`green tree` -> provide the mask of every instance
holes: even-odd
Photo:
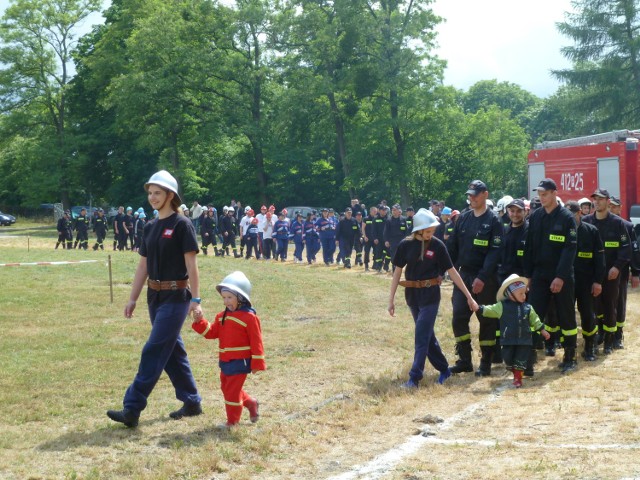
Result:
[[[635,0],[575,0],[573,4],[575,13],[567,13],[565,21],[558,24],[559,31],[574,41],[574,45],[562,48],[563,55],[574,63],[572,68],[554,71],[555,76],[571,85],[583,90],[576,104],[584,117],[589,117],[587,124],[593,124],[598,130],[609,130],[621,128],[629,128],[640,123],[640,4]]]
[[[25,121],[25,128],[37,124],[41,127],[24,130],[35,135],[31,140],[40,144],[39,152],[46,154],[39,158],[28,159],[36,172],[52,180],[42,183],[42,194],[52,198],[60,198],[66,207],[70,206],[70,191],[76,179],[71,177],[70,167],[74,151],[74,142],[67,135],[67,92],[72,73],[71,55],[76,43],[79,24],[89,15],[99,9],[101,0],[14,0],[5,12],[0,27],[0,37],[3,43],[0,54],[0,108],[12,117],[10,122]]]

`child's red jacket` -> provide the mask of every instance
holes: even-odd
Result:
[[[266,370],[265,360],[260,321],[254,310],[250,308],[244,308],[234,311],[224,311],[217,314],[213,323],[208,322],[205,318],[191,324],[192,328],[207,339],[219,339],[219,361],[224,362],[241,359],[251,359],[251,370]],[[224,316],[224,324],[222,321]]]

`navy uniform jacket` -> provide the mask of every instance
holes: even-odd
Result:
[[[557,277],[565,281],[573,281],[574,275],[573,265],[576,253],[577,243],[577,227],[573,215],[569,210],[558,205],[549,213],[542,207],[535,209],[529,218],[529,226],[524,257],[524,264],[525,278],[535,278],[550,281]]]
[[[391,216],[385,223],[385,227],[383,233],[384,241],[393,244],[398,244],[402,240],[408,235],[407,228],[406,220],[403,216],[395,217]]]
[[[577,251],[574,263],[575,274],[576,278],[581,277],[589,277],[591,284],[596,283],[602,284],[606,276],[606,267],[605,263],[603,242],[596,227],[590,224],[581,221],[577,229]]]
[[[582,221],[593,225],[597,228],[604,245],[605,259],[607,270],[613,267],[615,267],[622,272],[628,266],[631,259],[631,246],[627,230],[620,217],[607,212],[607,216],[601,220],[597,219],[594,213],[583,217]]]
[[[520,226],[515,228],[510,226],[505,228],[501,261],[498,271],[501,278],[505,278],[513,273],[523,276],[524,272],[523,260],[528,228],[528,221],[526,221]]]
[[[353,247],[355,243],[360,237],[360,230],[357,221],[352,217],[351,219],[343,218],[338,224],[336,232],[336,240],[344,241]]]
[[[476,275],[484,283],[495,275],[501,253],[503,234],[503,225],[494,212],[487,208],[483,214],[476,217],[473,210],[469,210],[460,215],[447,242],[447,247],[455,266]]]

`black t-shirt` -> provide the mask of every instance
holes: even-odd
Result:
[[[398,246],[393,262],[396,267],[406,268],[404,274],[406,280],[423,280],[435,278],[442,275],[446,271],[454,266],[443,242],[434,236],[429,243],[425,244],[424,257],[420,259],[422,244],[421,240],[409,239],[403,239]],[[436,285],[428,288],[405,288],[405,298],[408,305],[413,306],[422,306],[440,302],[440,287]]]
[[[183,280],[188,279],[188,274],[183,254],[190,252],[199,252],[195,230],[191,221],[186,216],[175,213],[164,219],[156,219],[146,224],[144,228],[143,240],[140,247],[139,254],[147,259],[147,269],[149,279],[162,281]],[[163,298],[169,296],[172,290],[159,292]],[[149,289],[148,295],[156,294],[153,290]]]

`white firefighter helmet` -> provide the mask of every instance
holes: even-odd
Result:
[[[514,198],[508,195],[504,195],[497,203],[496,208],[497,211],[505,211],[507,206],[513,199]]]
[[[590,199],[586,197],[582,197],[578,202],[579,205],[581,206],[586,203],[590,204],[592,203],[591,199]]]
[[[225,215],[228,211],[229,207],[225,205],[224,207],[223,205],[223,212]]]
[[[174,193],[180,202],[181,201],[179,196],[178,189],[178,185],[177,181],[170,173],[165,170],[161,170],[152,175],[144,186],[145,190],[147,190],[149,185],[152,184],[157,185],[166,189]]]
[[[486,202],[486,206],[493,209],[494,205],[493,201],[489,199],[487,199]]]
[[[435,214],[428,210],[424,208],[420,208],[413,216],[413,226],[412,233],[425,229],[439,225],[439,221]]]
[[[252,208],[248,205],[247,205],[244,210],[245,214],[249,212],[251,209]]]
[[[228,289],[237,294],[241,295],[251,307],[250,293],[251,294],[252,287],[250,282],[244,273],[240,271],[234,271],[228,275],[216,286],[216,290],[221,293],[223,288]]]

